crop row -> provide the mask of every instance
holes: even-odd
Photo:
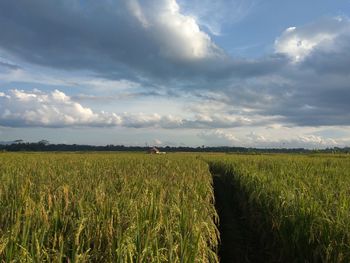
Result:
[[[217,217],[213,202],[212,180],[207,164],[190,156],[173,155],[169,156],[150,156],[134,154],[1,154],[0,171],[0,262],[141,262],[217,262],[218,233],[214,222]]]
[[[231,184],[234,193],[231,201],[238,204],[248,223],[255,232],[261,248],[271,253],[270,259],[279,262],[350,262],[350,158],[345,156],[308,156],[276,155],[265,156],[253,155],[227,155],[225,156],[206,156],[207,160],[213,173],[221,175],[222,179]]]

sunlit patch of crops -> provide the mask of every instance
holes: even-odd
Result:
[[[157,156],[134,154],[19,154],[0,154],[0,262],[85,262],[89,261],[100,262],[218,262],[216,253],[218,233],[214,222],[217,216],[213,203],[212,179],[207,164],[189,155],[179,155]]]
[[[281,262],[350,262],[350,157],[345,156],[314,156],[268,155],[263,156],[253,155],[224,155],[219,156],[206,156],[213,172],[221,175],[240,192],[232,202],[238,202],[252,228],[256,230],[257,236],[260,240],[260,244],[275,253],[275,258]]]

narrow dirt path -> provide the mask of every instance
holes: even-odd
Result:
[[[256,239],[250,230],[246,221],[242,214],[238,205],[234,201],[233,188],[229,182],[219,175],[213,175],[213,183],[215,199],[215,206],[219,216],[219,228],[221,239],[221,243],[219,251],[220,262],[224,263],[241,262],[267,262],[266,257],[259,248]]]

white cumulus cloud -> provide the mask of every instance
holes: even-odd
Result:
[[[133,0],[128,3],[131,12],[151,35],[158,44],[159,48],[159,54],[164,57],[177,60],[182,59],[189,60],[208,58],[223,54],[223,52],[212,42],[210,37],[205,32],[201,30],[195,17],[188,15],[184,15],[181,11],[179,6],[176,0],[164,0],[160,1],[156,0],[149,1],[146,5],[141,5],[137,0]]]
[[[167,129],[180,128],[195,129],[219,127],[234,127],[244,125],[249,125],[250,121],[239,116],[225,114],[221,115],[215,114],[208,115],[202,114],[196,114],[191,117],[186,118],[172,114],[162,115],[156,113],[148,114],[141,112],[136,113],[128,112],[119,113],[100,111],[96,111],[77,102],[74,98],[67,95],[63,92],[58,90],[47,92],[36,90],[29,91],[14,89],[7,92],[0,92],[0,126],[15,127],[74,127],[78,126],[93,127],[115,127],[140,128],[158,128]]]
[[[342,35],[346,32],[350,32],[350,22],[348,18],[337,17],[335,18],[328,18],[299,27],[290,27],[286,29],[280,37],[275,40],[275,52],[285,54],[295,62],[300,62],[312,52],[316,49],[329,49],[333,48],[334,41],[337,37]]]
[[[273,134],[266,133],[264,134],[253,131],[247,133],[247,131],[234,131],[230,129],[218,129],[214,130],[203,131],[197,135],[202,139],[205,140],[207,145],[217,146],[224,145],[240,147],[253,147],[276,148],[322,148],[333,147],[341,145],[345,145],[343,141],[316,135],[311,134],[293,135],[289,134],[288,138],[284,137],[281,133],[279,136],[273,136]]]
[[[0,97],[0,122],[6,126],[46,126],[50,127],[79,126],[89,125],[92,126],[111,126],[120,124],[121,120],[120,116],[113,114],[107,114],[103,112],[97,113],[93,112],[90,108],[84,107],[80,104],[74,101],[64,93],[58,90],[47,93],[36,90],[30,92],[14,89]]]

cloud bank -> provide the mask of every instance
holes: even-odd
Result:
[[[345,145],[344,141],[315,135],[311,134],[307,134],[297,135],[287,138],[274,138],[270,136],[266,136],[253,132],[246,134],[240,134],[236,135],[234,132],[220,129],[209,131],[204,131],[199,133],[199,137],[209,142],[215,142],[216,145],[241,146],[246,147],[254,147],[258,146],[264,148],[311,148],[309,149],[318,148],[323,148],[339,146],[341,147]],[[349,144],[349,141],[345,142]]]
[[[0,4],[0,27],[2,34],[0,41],[0,47],[11,54],[32,63],[62,69],[92,70],[109,78],[147,76],[169,78],[180,76],[190,70],[195,72],[198,63],[214,61],[225,56],[223,51],[212,42],[210,36],[202,31],[194,18],[182,14],[176,0],[149,1],[145,2],[136,0],[118,0],[114,1],[104,0],[98,2],[90,1],[75,1],[65,0],[58,2],[35,0],[28,2],[23,0],[17,1],[4,0]]]
[[[82,105],[69,96],[59,90],[55,90],[51,92],[46,92],[39,90],[27,91],[15,89],[5,93],[0,91],[0,126],[15,127],[55,127],[59,128],[68,127],[116,127],[139,128],[152,128],[173,129],[180,128],[195,129],[221,127],[233,127],[240,126],[249,121],[238,116],[229,115],[203,114],[196,115],[191,118],[185,118],[180,116],[168,115],[161,115],[157,113],[151,114],[121,112],[123,113],[110,113],[102,111],[98,112]]]

